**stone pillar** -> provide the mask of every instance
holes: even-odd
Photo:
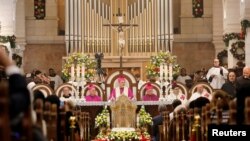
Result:
[[[222,39],[223,31],[223,10],[222,6],[223,8],[222,0],[213,0],[213,4],[212,6],[213,12],[212,10],[213,18],[213,43],[215,47],[215,56],[217,56],[217,54],[221,51],[225,49],[225,47],[224,43]]]
[[[240,6],[241,12],[241,20],[245,19],[249,21],[250,21],[250,0],[241,0],[241,8]],[[245,42],[245,62],[246,66],[250,66],[250,28],[248,27],[246,31]]]
[[[23,59],[23,53],[25,49],[26,44],[26,40],[25,23],[25,0],[18,0],[16,4],[16,20],[15,24],[16,30],[15,36],[16,34],[16,47],[17,48],[13,49],[13,53],[14,53],[22,57]],[[23,66],[23,60],[22,58],[22,62],[21,69]]]
[[[225,0],[227,1],[223,1],[224,19],[224,34],[227,33],[233,33],[231,32],[240,33],[241,31],[240,18],[240,0]],[[229,62],[235,59],[229,58],[233,56],[228,55],[228,68],[231,68],[235,66],[237,61],[233,62]],[[230,42],[229,49],[228,49],[229,51],[231,44],[234,42]],[[228,54],[231,54],[230,50],[229,52],[228,50]]]
[[[15,21],[16,15],[15,11],[16,5],[16,0],[1,0],[0,3],[1,3],[0,6],[0,19],[1,27],[0,34],[5,36],[10,35],[16,34],[15,33]]]

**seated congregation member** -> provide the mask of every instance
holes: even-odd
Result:
[[[182,105],[182,104],[181,100],[177,99],[176,99],[172,102],[172,106],[174,110],[169,114],[170,121],[173,119],[174,111],[177,106]]]
[[[176,81],[181,83],[185,85],[187,84],[185,83],[189,80],[193,80],[192,79],[188,74],[187,76],[186,69],[185,68],[181,68],[180,73],[181,74],[177,77]]]
[[[50,79],[50,87],[54,90],[56,90],[60,84],[61,85],[63,82],[63,81],[60,76],[56,74],[55,70],[52,68],[49,69],[49,74],[48,78]]]
[[[98,95],[98,94],[94,85],[93,84],[89,84],[87,87],[88,91],[87,90],[87,95],[85,96],[85,100],[88,101],[102,101],[101,97],[99,96]]]
[[[153,134],[153,141],[158,141],[160,140],[159,133],[159,125],[162,125],[163,123],[163,119],[162,112],[167,111],[167,109],[166,105],[159,105],[158,109],[159,115],[158,115],[154,117],[153,116],[152,122],[153,120],[153,128],[152,126]]]
[[[197,89],[195,93],[192,94],[188,101],[189,101],[189,103],[194,100],[200,97],[205,97],[210,100],[212,99],[212,98],[211,94],[207,92],[207,91],[202,84],[198,84],[200,85],[197,85]]]
[[[132,90],[126,86],[125,85],[125,77],[123,76],[119,76],[118,78],[118,82],[119,86],[118,87],[113,89],[110,95],[109,100],[113,101],[117,99],[120,95],[124,95],[126,96],[131,100],[135,99],[134,98],[134,96]]]
[[[50,83],[50,79],[44,74],[39,70],[36,70],[35,73],[34,80],[36,84],[45,84],[49,85]]]
[[[173,92],[174,93],[170,93],[167,98],[171,100],[179,99],[182,103],[182,104],[186,103],[187,99],[186,97],[181,91],[179,86],[175,84],[175,85],[172,86]]]
[[[204,97],[200,97],[196,99],[192,101],[191,100],[188,106],[189,110],[190,109],[198,108],[199,110],[199,112],[201,112],[201,108],[204,106],[206,106],[206,104],[210,103],[210,100],[208,98]]]
[[[65,101],[69,100],[73,98],[73,95],[72,95],[69,87],[68,86],[64,86],[66,87],[63,87],[62,92],[62,96],[60,98],[61,101]]]
[[[0,49],[0,66],[2,66],[5,70],[6,74],[8,77],[8,85],[9,103],[10,107],[8,108],[9,110],[9,114],[11,133],[11,140],[15,141],[16,140],[21,140],[21,138],[30,138],[27,136],[23,135],[23,131],[26,130],[30,130],[25,128],[24,127],[22,123],[23,119],[28,115],[30,116],[28,113],[33,112],[32,103],[31,99],[31,94],[27,86],[27,83],[25,78],[21,73],[21,71],[9,58],[5,51],[6,50]],[[29,124],[31,124],[32,127],[31,127],[30,131],[25,131],[26,132],[31,132],[31,136],[29,136],[33,138],[30,140],[42,141],[46,141],[46,139],[43,135],[41,129],[34,125],[35,121],[34,117],[31,116],[31,120]]]
[[[144,100],[142,101],[158,101],[159,99],[159,98],[155,92],[151,83],[147,83],[145,89],[145,93],[142,99]]]
[[[236,97],[236,73],[233,71],[229,71],[228,76],[228,77],[227,81],[223,84],[221,89],[227,93],[230,97],[232,99]]]
[[[172,120],[170,120],[170,124],[168,128],[170,130],[167,132],[168,136],[168,141],[177,141],[177,136],[179,136],[179,140],[188,140],[189,136],[189,126],[188,121],[184,116],[184,119],[183,120],[180,118],[183,112],[185,114],[187,113],[187,109],[186,106],[182,105],[178,105],[174,110],[173,112],[177,115],[179,116],[179,120],[178,117],[174,117],[177,119],[172,118]],[[179,127],[179,134],[177,134],[177,129],[178,131],[177,127],[178,129]],[[178,124],[180,125],[178,127],[177,123]],[[184,122],[182,121],[184,120]],[[178,122],[177,121],[178,119]]]

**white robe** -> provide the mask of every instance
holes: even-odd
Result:
[[[120,88],[118,87],[119,88],[115,88],[116,99],[121,95]],[[126,87],[124,87],[123,94],[124,95],[128,97],[128,88]]]
[[[213,81],[209,82],[212,87],[212,88],[217,89],[221,89],[222,85],[224,84],[226,79],[227,79],[228,70],[223,67],[221,67],[213,67],[209,69],[207,74],[206,77],[208,81],[209,79],[212,75],[215,75],[212,80]],[[222,68],[223,72],[223,75],[220,74],[220,69]]]
[[[173,94],[175,93],[171,93],[167,96],[167,100],[168,99],[172,101],[176,99],[178,99],[183,103],[181,104],[185,104],[187,100],[187,98],[184,94],[180,93],[177,95]]]

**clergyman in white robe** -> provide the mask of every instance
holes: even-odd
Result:
[[[222,85],[224,84],[226,79],[227,79],[228,70],[225,68],[221,66],[219,66],[219,61],[218,59],[214,59],[214,67],[212,67],[209,69],[207,74],[206,77],[208,81],[212,87],[212,88],[217,89],[221,89]]]

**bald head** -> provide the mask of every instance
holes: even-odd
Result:
[[[247,66],[243,68],[243,77],[246,78],[250,78],[250,67]]]

